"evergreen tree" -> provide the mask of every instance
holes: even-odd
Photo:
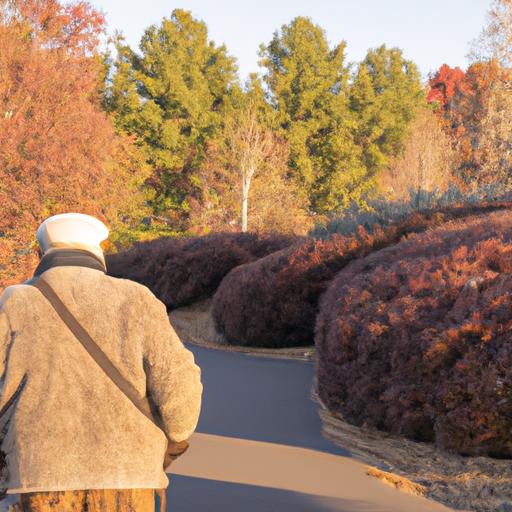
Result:
[[[119,40],[117,45],[118,55],[115,65],[115,70],[106,103],[115,120],[118,129],[136,135],[140,144],[144,147],[148,161],[154,172],[149,184],[156,191],[151,205],[156,213],[163,213],[179,222],[184,220],[190,207],[190,201],[201,187],[201,179],[198,170],[204,160],[206,143],[218,135],[223,125],[223,118],[230,110],[231,96],[236,88],[236,65],[234,59],[228,55],[225,46],[217,46],[208,39],[207,28],[204,23],[193,18],[189,12],[176,9],[170,19],[164,18],[159,26],[153,25],[145,31],[140,44],[140,55],[133,51]]]
[[[401,50],[396,48],[388,49],[384,46],[370,50],[363,62],[359,65],[350,88],[350,106],[358,121],[356,141],[363,151],[363,161],[370,177],[389,165],[390,159],[402,153],[408,124],[414,119],[419,106],[425,103],[425,92],[421,84],[419,72],[414,63],[403,58]]]
[[[269,102],[267,98],[267,93],[263,83],[257,73],[251,73],[245,85],[244,93],[241,98],[241,102],[237,106],[237,111],[243,111],[250,105],[256,107],[258,114],[258,120],[261,125],[271,130],[275,131],[279,131],[279,122],[278,113]]]
[[[124,39],[119,33],[115,40],[115,45],[117,53],[117,57],[114,63],[114,72],[110,84],[106,87],[104,95],[104,104],[105,108],[110,114],[116,128],[122,133],[133,134],[139,131],[137,121],[140,115],[141,101],[133,75],[132,61],[135,57],[131,49],[124,44]]]
[[[352,200],[359,200],[366,187],[365,170],[360,161],[360,150],[353,141],[354,120],[348,107],[347,87],[348,69],[344,62],[345,42],[330,49],[324,31],[307,18],[297,17],[288,25],[284,25],[267,46],[260,48],[261,64],[266,70],[264,79],[270,94],[270,102],[276,111],[280,130],[290,145],[290,166],[304,196],[308,198],[311,208],[318,212],[326,212],[345,206]]]

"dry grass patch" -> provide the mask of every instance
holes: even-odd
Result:
[[[425,489],[423,496],[443,503],[455,509],[479,512],[512,512],[512,465],[509,460],[502,460],[485,457],[465,457],[438,449],[432,444],[412,441],[364,426],[357,427],[349,423],[342,418],[334,416],[326,410],[324,405],[320,402],[323,435],[338,445],[350,451],[355,458],[373,467],[372,476],[380,477],[384,482],[396,487],[401,484],[403,491],[407,489],[406,481]]]
[[[367,470],[367,475],[374,477],[380,480],[384,483],[393,487],[402,492],[413,495],[425,497],[426,493],[426,489],[423,485],[417,484],[407,478],[388,472],[380,470],[374,467],[369,467]]]

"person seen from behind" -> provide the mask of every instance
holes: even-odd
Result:
[[[31,280],[6,288],[0,298],[0,447],[3,460],[0,485],[4,491],[0,511],[119,512],[154,512],[158,493],[161,511],[166,507],[163,492],[169,482],[163,467],[185,451],[199,419],[202,390],[200,371],[192,354],[179,339],[169,321],[165,306],[147,287],[132,281],[108,276],[101,244],[108,236],[108,228],[98,219],[81,213],[65,213],[47,218],[37,230],[41,259]]]

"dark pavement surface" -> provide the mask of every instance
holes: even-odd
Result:
[[[321,512],[331,511],[400,512],[431,512],[450,510],[438,504],[402,493],[365,475],[365,466],[350,458],[350,454],[322,437],[316,403],[310,398],[315,366],[309,362],[267,358],[190,346],[201,369],[204,388],[201,418],[189,452],[171,467],[167,510],[171,512]]]

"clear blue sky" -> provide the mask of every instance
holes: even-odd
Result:
[[[137,48],[144,29],[170,15],[174,8],[189,9],[195,17],[206,22],[210,38],[218,44],[225,43],[229,53],[237,59],[242,80],[252,71],[258,71],[258,48],[260,43],[267,43],[272,37],[273,32],[299,15],[307,16],[324,29],[331,44],[344,40],[347,44],[347,56],[349,61],[354,62],[361,60],[368,49],[385,43],[388,47],[397,46],[403,50],[405,56],[416,63],[424,76],[444,63],[454,66],[466,67],[470,40],[478,36],[485,21],[485,15],[491,0],[253,0],[143,0],[92,0],[92,4],[106,13],[109,31],[120,30],[133,48]]]

